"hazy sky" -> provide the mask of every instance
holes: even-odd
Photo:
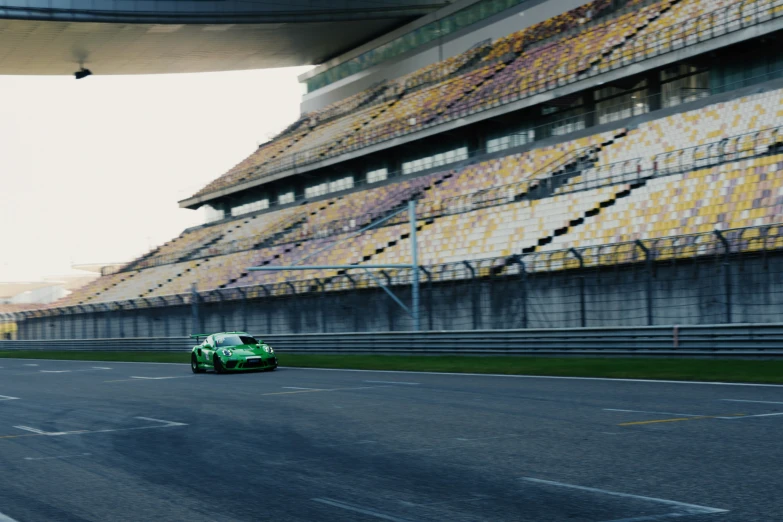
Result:
[[[259,71],[179,75],[92,77],[77,81],[71,77],[0,77],[0,282],[38,280],[42,277],[73,273],[71,264],[127,261],[178,235],[184,228],[202,222],[201,211],[178,209],[177,201],[190,195],[246,157],[260,143],[298,117],[301,90],[296,78],[307,67]]]

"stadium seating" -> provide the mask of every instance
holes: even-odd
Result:
[[[295,154],[297,162],[311,162],[326,156],[339,154],[417,130],[454,111],[453,106],[464,107],[460,102],[506,66],[500,58],[509,53],[520,53],[524,46],[552,38],[597,16],[612,3],[607,0],[596,0],[581,7],[558,16],[496,42],[491,47],[479,46],[383,85],[377,86],[316,112],[303,116],[292,129],[263,145],[249,157],[195,194],[202,195],[264,174],[264,166],[293,164]],[[496,88],[506,88],[497,83]]]
[[[568,248],[706,232],[718,227],[725,229],[774,224],[783,214],[783,179],[776,174],[783,166],[783,158],[777,155],[783,136],[776,126],[783,114],[783,90],[757,94],[644,123],[633,129],[620,129],[469,165],[463,168],[410,178],[392,179],[382,185],[189,230],[121,273],[103,277],[59,302],[60,306],[186,293],[194,282],[202,290],[318,278],[325,283],[338,274],[338,270],[247,272],[249,266],[288,266],[303,260],[307,264],[406,263],[410,261],[409,224],[397,217],[386,226],[356,234],[363,226],[399,207],[412,198],[419,199],[420,262],[427,265],[505,257],[530,252],[552,252]],[[528,194],[513,184],[543,182],[556,173],[564,180],[548,193]],[[641,179],[626,179],[615,174],[614,166],[631,160],[640,162]],[[507,196],[481,199],[478,195],[494,191]],[[736,138],[736,130],[749,132]]]
[[[777,155],[748,159],[686,173],[659,177],[648,181],[645,186],[635,189],[630,196],[605,209],[580,227],[578,231],[556,238],[541,250],[553,250],[671,236],[709,232],[714,230],[758,226],[776,223],[783,215],[783,178],[777,173],[783,170],[783,156]]]
[[[347,152],[469,114],[501,105],[683,46],[736,29],[769,16],[772,10],[783,9],[773,2],[758,0],[739,2],[728,0],[630,0],[619,13],[610,13],[610,0],[595,0],[578,8],[440,62],[427,66],[404,77],[379,84],[339,102],[304,116],[284,132],[196,194],[201,195],[295,165],[302,165]]]
[[[746,134],[747,139],[737,144],[741,147],[754,145],[758,131],[779,128],[783,114],[783,91],[772,91],[712,105],[702,109],[680,113],[661,119],[641,124],[638,128],[631,131],[628,137],[606,151],[602,158],[603,163],[613,163],[633,158],[641,158],[645,168],[651,168],[657,157],[659,168],[665,168],[669,165],[678,163],[683,150],[689,147],[697,147],[719,142],[731,136]]]

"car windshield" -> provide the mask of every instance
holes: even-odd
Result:
[[[259,344],[259,341],[254,338],[250,336],[244,335],[227,335],[216,339],[217,346],[221,347]]]

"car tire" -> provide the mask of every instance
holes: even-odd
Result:
[[[206,370],[204,370],[198,367],[198,360],[195,354],[192,354],[191,359],[191,369],[194,374],[202,373]]]
[[[216,353],[213,357],[213,366],[215,370],[215,372],[219,374],[223,374],[225,371],[225,369],[219,357],[218,357]]]

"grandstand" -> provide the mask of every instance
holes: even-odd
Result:
[[[50,306],[26,316],[31,324],[57,316],[168,307],[184,309],[196,299],[229,307],[236,301],[273,301],[293,314],[307,313],[305,300],[291,306],[291,295],[314,294],[336,305],[347,291],[374,297],[380,280],[358,271],[363,265],[410,263],[410,225],[399,211],[410,201],[417,201],[419,258],[428,284],[461,289],[461,281],[517,279],[522,275],[549,274],[549,286],[561,284],[563,295],[588,269],[633,267],[686,259],[695,264],[720,255],[770,255],[783,250],[783,177],[783,64],[775,52],[783,25],[783,0],[592,0],[560,13],[552,1],[526,11],[515,2],[492,22],[454,33],[453,54],[423,64],[425,52],[410,51],[401,61],[373,66],[379,71],[414,69],[398,76],[369,81],[360,73],[323,85],[329,69],[317,70],[304,80],[322,78],[304,99],[313,109],[180,205],[207,209],[207,220],[140,258],[115,269]],[[307,265],[355,265],[358,270],[248,271],[249,266],[290,266]],[[381,275],[387,285],[406,290],[412,275],[404,270],[388,270]],[[672,315],[628,315],[630,321],[666,324]],[[721,300],[712,300],[710,312],[691,317],[694,322],[714,320]],[[306,331],[298,320],[279,318],[280,329]],[[583,285],[581,324],[564,317],[558,326],[585,326]],[[438,323],[430,309],[430,326],[465,327],[457,321]],[[520,28],[486,38],[488,30],[516,25]],[[623,323],[619,313],[602,324]],[[404,320],[384,328],[406,328]],[[490,327],[504,327],[503,321],[491,320]],[[336,101],[335,93],[355,89]],[[393,215],[380,226],[366,227]]]

